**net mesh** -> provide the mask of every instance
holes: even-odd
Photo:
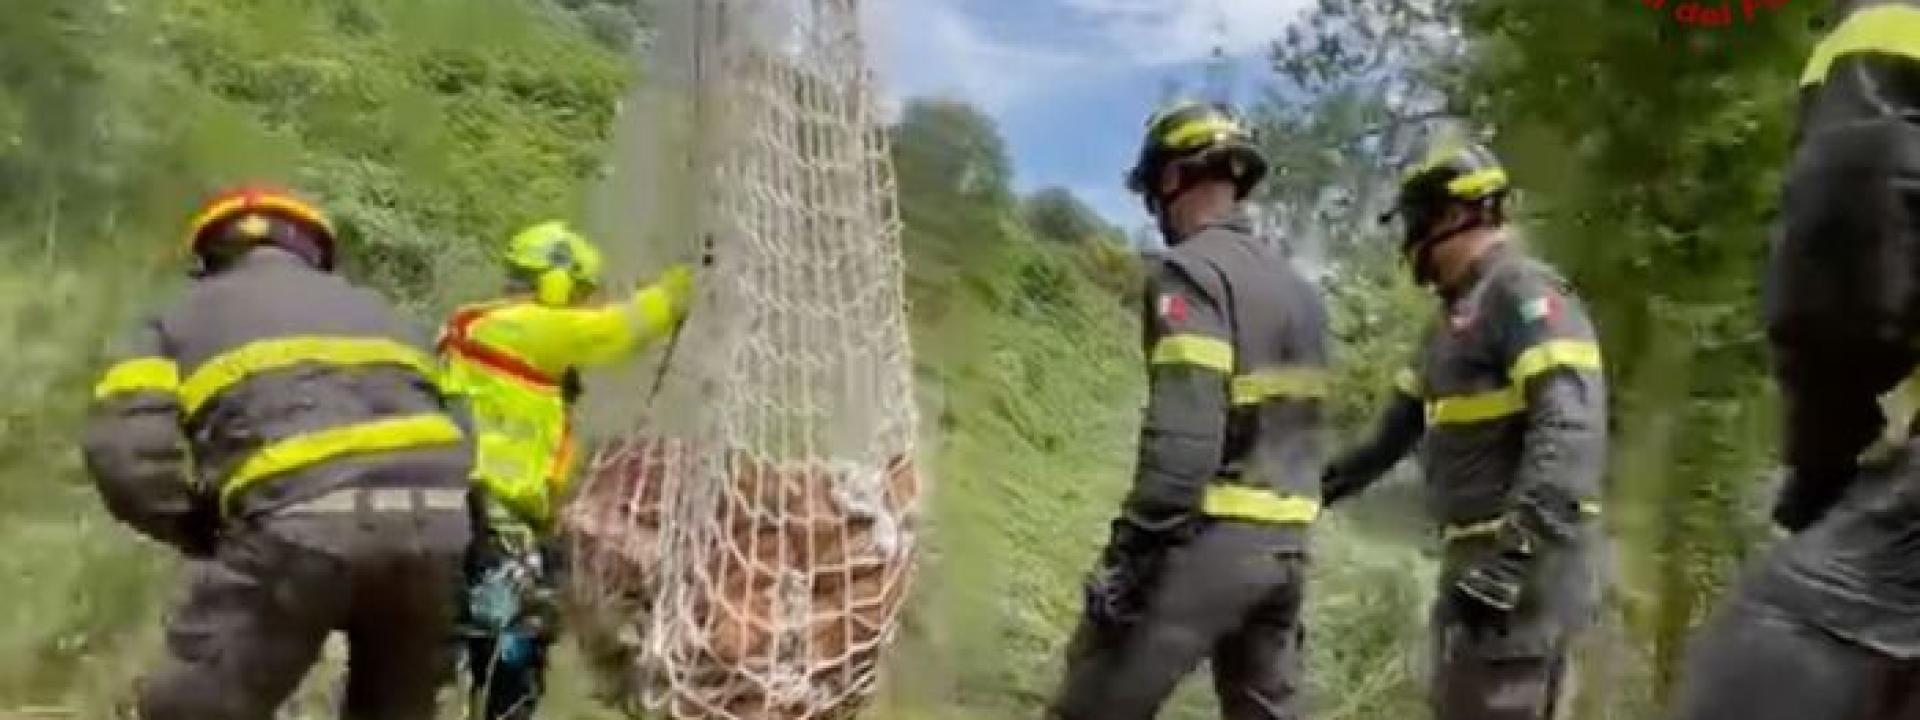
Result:
[[[879,654],[890,638],[912,568],[920,480],[913,461],[915,424],[895,189],[875,84],[865,64],[857,0],[692,0],[686,9],[694,77],[688,142],[697,232],[712,241],[717,261],[701,278],[702,293],[674,347],[657,397],[634,425],[601,444],[563,521],[574,546],[573,590],[585,646],[603,668],[614,668],[617,696],[679,718],[834,718],[851,716],[874,689]]]

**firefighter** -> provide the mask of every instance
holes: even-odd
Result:
[[[1373,439],[1330,463],[1323,487],[1328,503],[1356,495],[1422,442],[1421,462],[1444,545],[1439,591],[1432,612],[1433,672],[1430,700],[1435,720],[1542,720],[1552,717],[1567,668],[1569,646],[1595,614],[1597,602],[1598,502],[1606,445],[1606,394],[1594,329],[1570,288],[1549,268],[1514,247],[1503,214],[1509,178],[1490,151],[1462,140],[1442,138],[1403,180],[1394,211],[1405,232],[1402,250],[1419,283],[1433,289],[1441,302],[1439,320],[1427,332],[1416,360],[1403,371]]]
[[[1153,115],[1129,185],[1156,218],[1169,248],[1151,267],[1143,311],[1149,390],[1133,484],[1085,588],[1085,614],[1068,648],[1065,678],[1049,716],[1065,720],[1151,719],[1184,675],[1210,657],[1223,715],[1233,720],[1289,720],[1300,717],[1303,631],[1300,622],[1309,527],[1319,514],[1323,399],[1326,393],[1326,317],[1317,291],[1273,244],[1255,235],[1240,205],[1269,170],[1240,121],[1224,106],[1185,101]]]
[[[1920,551],[1920,473],[1912,441],[1920,328],[1920,125],[1920,1],[1838,2],[1838,24],[1815,47],[1801,81],[1798,127],[1765,282],[1764,309],[1778,386],[1784,398],[1784,482],[1771,517],[1788,535],[1747,572],[1695,641],[1678,703],[1678,717],[1688,720],[1718,719],[1870,720],[1920,717]]]
[[[432,356],[383,299],[334,275],[337,249],[333,226],[315,207],[284,191],[256,186],[217,196],[193,221],[188,239],[196,280],[181,299],[139,324],[124,352],[98,383],[83,443],[84,460],[110,513],[139,532],[174,547],[193,563],[186,599],[171,619],[163,666],[138,693],[138,714],[147,720],[257,720],[267,717],[295,690],[332,631],[344,631],[350,648],[343,713],[351,719],[419,720],[434,715],[436,689],[444,680],[462,556],[470,536],[467,508],[470,448],[435,378]]]
[[[578,369],[625,359],[672,332],[685,316],[694,281],[689,266],[668,267],[657,283],[616,304],[592,304],[603,261],[597,248],[562,222],[552,221],[529,227],[512,238],[504,260],[509,273],[506,298],[460,308],[442,331],[438,346],[445,364],[447,384],[463,397],[474,418],[478,447],[474,479],[480,490],[476,521],[483,525],[469,563],[470,598],[468,623],[477,631],[469,644],[468,665],[487,720],[531,719],[540,698],[547,651],[557,629],[553,601],[559,566],[553,526],[556,506],[566,492],[576,453],[568,415],[580,391]]]

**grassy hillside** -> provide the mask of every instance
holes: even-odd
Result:
[[[494,278],[485,247],[523,221],[575,213],[602,165],[630,68],[614,47],[632,31],[625,4],[512,0],[221,1],[18,0],[0,12],[0,219],[0,247],[13,261],[0,271],[0,334],[15,350],[0,357],[0,373],[20,379],[0,391],[0,543],[27,551],[0,554],[0,718],[42,709],[84,718],[109,718],[155,654],[164,609],[178,587],[173,558],[107,519],[82,474],[73,447],[87,388],[121,329],[178,281],[175,241],[193,199],[238,177],[264,176],[309,189],[340,216],[355,276],[390,293],[427,325],[452,303],[487,293]],[[1128,479],[1143,389],[1136,320],[1137,269],[1130,253],[1106,242],[1110,228],[1058,218],[1075,206],[1054,197],[1043,214],[1010,194],[1009,165],[990,124],[960,105],[910,115],[896,137],[906,215],[915,348],[936,478],[931,549],[878,718],[999,718],[1032,716],[1054,686],[1059,649],[1078,611],[1080,581]],[[1323,718],[1400,718],[1410,712],[1426,563],[1411,550],[1419,531],[1403,522],[1405,493],[1387,492],[1330,521],[1319,545],[1313,606],[1313,679]],[[548,718],[597,718],[579,674],[563,671]],[[1343,418],[1361,418],[1384,370],[1365,362],[1346,373]],[[1364,292],[1340,306],[1344,323],[1372,323],[1381,311]],[[1209,717],[1203,683],[1197,680],[1170,718]],[[304,716],[323,717],[327,687],[316,682],[302,702]]]
[[[494,280],[482,244],[537,216],[572,214],[584,186],[597,171],[617,101],[630,77],[629,63],[604,40],[617,39],[623,10],[603,3],[578,9],[518,0],[357,0],[340,2],[175,0],[133,3],[86,0],[21,0],[0,9],[0,219],[0,249],[10,261],[0,271],[0,335],[13,350],[0,359],[0,372],[12,378],[0,395],[0,542],[13,549],[0,561],[0,718],[42,707],[80,718],[107,718],[156,650],[162,611],[177,589],[172,554],[142,542],[105,516],[80,470],[74,445],[89,386],[118,334],[180,276],[177,242],[192,203],[212,188],[251,176],[308,188],[339,217],[357,276],[404,302],[425,326],[454,301],[476,297]]]

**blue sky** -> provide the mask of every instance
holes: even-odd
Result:
[[[1224,49],[1237,69],[1233,98],[1254,98],[1266,47],[1311,0],[875,0],[868,5],[880,72],[895,99],[929,95],[965,99],[996,118],[1013,158],[1020,191],[1051,185],[1065,185],[1111,220],[1129,228],[1146,221],[1137,202],[1120,184],[1136,150],[1142,122],[1173,85],[1199,89],[1215,46]]]

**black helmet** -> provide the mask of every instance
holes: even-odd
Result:
[[[1150,211],[1156,211],[1164,199],[1157,184],[1164,169],[1176,164],[1186,167],[1215,169],[1236,184],[1238,198],[1243,199],[1266,177],[1270,165],[1254,144],[1252,136],[1232,110],[1223,104],[1182,101],[1168,106],[1151,116],[1138,160],[1127,176],[1127,189],[1142,195]]]
[[[1508,175],[1495,155],[1487,148],[1456,137],[1447,137],[1433,144],[1422,160],[1403,176],[1394,208],[1380,217],[1383,223],[1398,217],[1404,224],[1402,251],[1412,264],[1416,279],[1423,283],[1431,282],[1433,273],[1426,249],[1481,224],[1502,222],[1503,200],[1510,190]],[[1480,219],[1443,230],[1435,229],[1449,207],[1456,204],[1476,206],[1481,212]]]
[[[1447,206],[1454,203],[1486,204],[1496,210],[1510,188],[1507,173],[1495,155],[1485,147],[1456,138],[1448,138],[1435,143],[1421,161],[1405,174],[1400,184],[1395,207],[1383,217],[1383,221],[1398,217],[1406,223],[1407,244],[1417,244],[1427,239]]]

